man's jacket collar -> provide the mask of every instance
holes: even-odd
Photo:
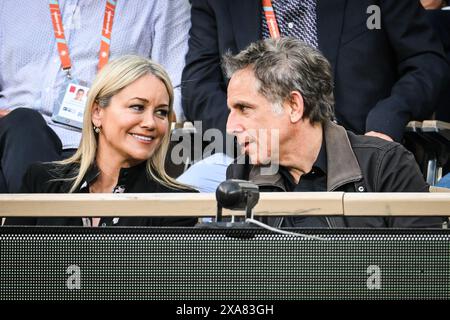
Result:
[[[324,125],[324,136],[326,145],[327,159],[327,191],[333,191],[346,184],[358,181],[362,179],[362,174],[361,170],[351,146],[346,130],[342,127],[328,120]],[[261,175],[261,166],[252,166],[249,175],[249,180],[260,186],[274,186],[286,192],[283,179],[279,172],[273,175]]]
[[[359,165],[351,145],[345,128],[330,121],[327,121],[324,125],[324,133],[327,155],[327,191],[333,191],[342,186],[348,183],[358,181],[362,179],[362,173]]]

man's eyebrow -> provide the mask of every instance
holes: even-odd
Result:
[[[233,103],[233,107],[243,106],[248,107],[253,107],[253,105],[249,103],[244,101],[239,100]]]

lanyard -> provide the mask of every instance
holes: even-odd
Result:
[[[100,47],[98,70],[102,69],[103,66],[108,62],[110,50],[110,45],[112,29],[115,11],[116,5],[117,0],[107,0],[106,3],[104,18],[102,32],[102,37]]]
[[[267,24],[271,38],[275,38],[275,39],[280,37],[280,34],[277,21],[276,20],[275,13],[272,5],[272,1],[270,0],[262,0],[262,4],[267,23]]]
[[[67,70],[68,74],[70,75],[69,71],[72,65],[69,53],[69,49],[65,37],[60,8],[58,0],[49,0],[49,5],[53,28],[62,67],[63,70]],[[108,62],[110,50],[111,35],[115,11],[117,0],[107,0],[106,2],[100,47],[98,69],[99,70]]]

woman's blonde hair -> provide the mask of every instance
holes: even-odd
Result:
[[[94,164],[97,150],[97,134],[94,133],[94,129],[92,121],[92,112],[95,102],[101,107],[106,108],[110,104],[111,98],[124,88],[143,76],[150,74],[154,76],[163,82],[167,90],[169,97],[168,129],[160,144],[153,154],[147,161],[147,173],[156,181],[168,187],[176,189],[189,189],[189,187],[179,183],[167,175],[164,166],[165,157],[168,149],[171,124],[173,118],[173,102],[174,96],[172,83],[167,73],[162,66],[151,60],[146,58],[132,55],[126,55],[112,61],[105,65],[103,69],[98,73],[88,93],[87,101],[84,116],[81,142],[79,147],[74,155],[67,159],[55,163],[58,165],[63,165],[78,164],[78,169],[70,179],[74,181],[69,192],[74,192],[81,183],[83,178],[90,167]]]

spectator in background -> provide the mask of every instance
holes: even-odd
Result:
[[[450,7],[445,1],[439,0],[421,0],[422,5],[427,9],[426,14],[440,39],[442,40],[447,59],[450,63]],[[443,121],[450,122],[450,81],[448,81],[441,93],[439,101],[436,110],[435,119]]]
[[[117,1],[71,1],[67,0],[47,1],[4,0],[0,4],[0,192],[18,192],[26,168],[33,162],[58,160],[72,154],[80,143],[82,110],[69,114],[62,112],[55,116],[62,101],[61,97],[69,83],[83,84],[88,88],[98,69],[109,57],[114,58],[127,54],[137,54],[151,58],[165,66],[175,86],[175,99],[174,110],[178,121],[184,120],[181,108],[179,87],[187,44],[188,32],[190,25],[190,3],[186,0],[166,0],[144,1],[137,0]],[[66,58],[70,57],[70,74],[61,68]]]
[[[388,140],[401,141],[404,128],[408,121],[428,117],[432,114],[449,69],[440,41],[436,37],[418,1],[404,0],[393,1],[347,0],[319,1],[311,0],[271,0],[281,36],[289,36],[302,40],[320,50],[331,63],[334,79],[335,112],[338,123],[358,134],[364,134],[378,137]],[[183,74],[183,106],[187,119],[191,121],[202,121],[202,129],[219,128],[224,134],[227,116],[226,99],[227,77],[223,74],[220,63],[222,55],[227,52],[237,53],[255,40],[271,37],[263,6],[263,0],[248,0],[243,2],[235,0],[193,0],[191,14],[192,24],[189,41],[189,49]],[[192,168],[191,170],[202,171],[209,181],[202,181],[197,177],[194,182],[187,171],[181,181],[191,184],[202,185],[211,181],[211,171]],[[215,175],[216,185],[223,179],[225,169],[222,165],[222,175]],[[218,163],[228,162],[231,158],[223,156],[227,159]]]
[[[450,61],[450,6],[447,5],[446,1],[438,0],[421,0],[422,4],[427,11],[427,16],[441,39],[442,40],[448,61]],[[450,122],[450,80],[442,91],[438,105],[436,109],[435,120]],[[450,184],[449,163],[443,169],[445,175],[438,182],[437,186],[442,187],[450,188]]]
[[[345,0],[325,1],[273,0],[272,4],[281,36],[288,36],[300,39],[322,51],[332,65],[335,82],[336,116],[339,123],[358,134],[367,134],[400,141],[406,124],[409,120],[431,115],[448,69],[441,44],[435,36],[424,14],[424,10],[417,1],[402,0],[396,1],[373,1]],[[225,87],[227,81],[220,68],[221,57],[227,50],[235,54],[257,39],[271,37],[263,10],[261,0],[249,0],[239,6],[237,1],[223,0],[192,0],[192,21],[186,65],[183,75],[184,110],[189,121],[202,120],[204,129],[215,127],[224,130],[227,116]],[[379,3],[379,15],[374,11],[373,15],[367,13],[369,6]],[[380,26],[370,24],[378,19]]]
[[[192,192],[193,190],[174,181],[164,172],[164,160],[169,141],[171,117],[173,110],[174,93],[169,76],[161,66],[148,59],[135,56],[124,56],[106,65],[100,72],[94,81],[88,97],[80,146],[73,156],[63,161],[31,165],[25,175],[21,192],[30,193],[115,193]],[[51,218],[7,218],[5,224],[46,225],[82,225],[86,226],[127,225],[176,225],[193,226],[197,219],[185,218],[142,217],[106,218]]]

